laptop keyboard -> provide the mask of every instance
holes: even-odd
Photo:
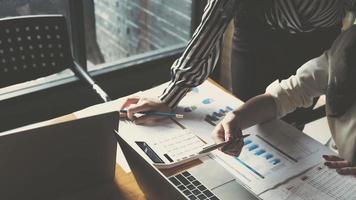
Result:
[[[220,200],[214,194],[201,183],[196,179],[189,173],[189,172],[185,171],[181,173],[170,177],[169,180],[176,186],[191,200]]]

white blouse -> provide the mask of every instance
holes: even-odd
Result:
[[[326,92],[329,74],[328,65],[328,60],[325,54],[321,55],[321,56],[311,60],[306,63],[298,69],[296,74],[287,79],[280,82],[276,81],[269,85],[266,90],[266,93],[272,95],[276,103],[278,117],[281,117],[293,111],[298,107],[307,107],[311,106],[313,102],[313,98],[325,94]],[[355,156],[356,148],[356,101],[353,106],[342,116],[336,118],[332,117],[327,117],[330,130],[341,157],[355,164],[356,164]]]

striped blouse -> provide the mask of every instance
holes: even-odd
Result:
[[[171,68],[171,81],[159,98],[173,109],[192,87],[198,86],[207,79],[217,63],[222,47],[222,36],[228,24],[235,15],[238,5],[243,0],[208,0],[206,7],[205,7],[201,22],[195,31],[184,52],[173,64]],[[356,0],[269,0],[270,5],[264,9],[262,15],[266,23],[273,29],[281,29],[286,30],[291,33],[306,32],[312,31],[318,28],[324,28],[333,26],[341,23],[343,17],[346,9],[352,11],[356,11]]]

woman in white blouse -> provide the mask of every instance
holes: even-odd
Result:
[[[339,152],[339,156],[324,155],[325,165],[336,170],[340,174],[356,176],[356,27],[355,25],[347,31],[343,33],[336,39],[331,48],[322,55],[306,63],[298,69],[296,74],[287,79],[280,82],[276,81],[268,86],[265,94],[257,96],[247,101],[244,105],[227,115],[221,123],[217,125],[212,134],[215,140],[219,143],[242,135],[241,130],[249,127],[258,123],[283,116],[299,107],[307,107],[311,105],[314,97],[326,94],[326,112],[330,129]],[[240,142],[226,150],[225,153],[233,155],[239,155],[243,144]]]

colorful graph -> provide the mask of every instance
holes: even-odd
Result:
[[[199,89],[196,87],[194,87],[194,89],[193,87],[191,91],[194,93],[199,93]]]
[[[185,107],[184,109],[184,112],[192,112],[197,109],[197,106],[193,106],[195,105],[189,107]]]
[[[226,105],[225,109],[219,109],[219,110],[205,116],[205,121],[210,124],[210,125],[215,126],[219,123],[218,122],[222,120],[223,118],[228,112],[234,110],[231,107],[227,106]]]
[[[214,102],[214,100],[210,98],[207,98],[203,100],[202,103],[205,104],[210,104]]]
[[[248,140],[248,139],[244,141],[244,145],[246,149],[252,153],[257,156],[260,156],[267,160],[274,165],[276,165],[281,162],[281,160],[277,158],[276,158],[272,159],[274,156],[272,153],[268,153],[265,149],[261,148],[259,148],[259,145],[254,143],[250,140]]]
[[[265,178],[274,168],[279,166],[283,163],[281,158],[272,150],[268,147],[264,145],[261,143],[257,143],[255,142],[251,139],[245,139],[244,141],[244,145],[243,150],[240,156],[235,158],[237,161],[253,173],[261,178]]]

